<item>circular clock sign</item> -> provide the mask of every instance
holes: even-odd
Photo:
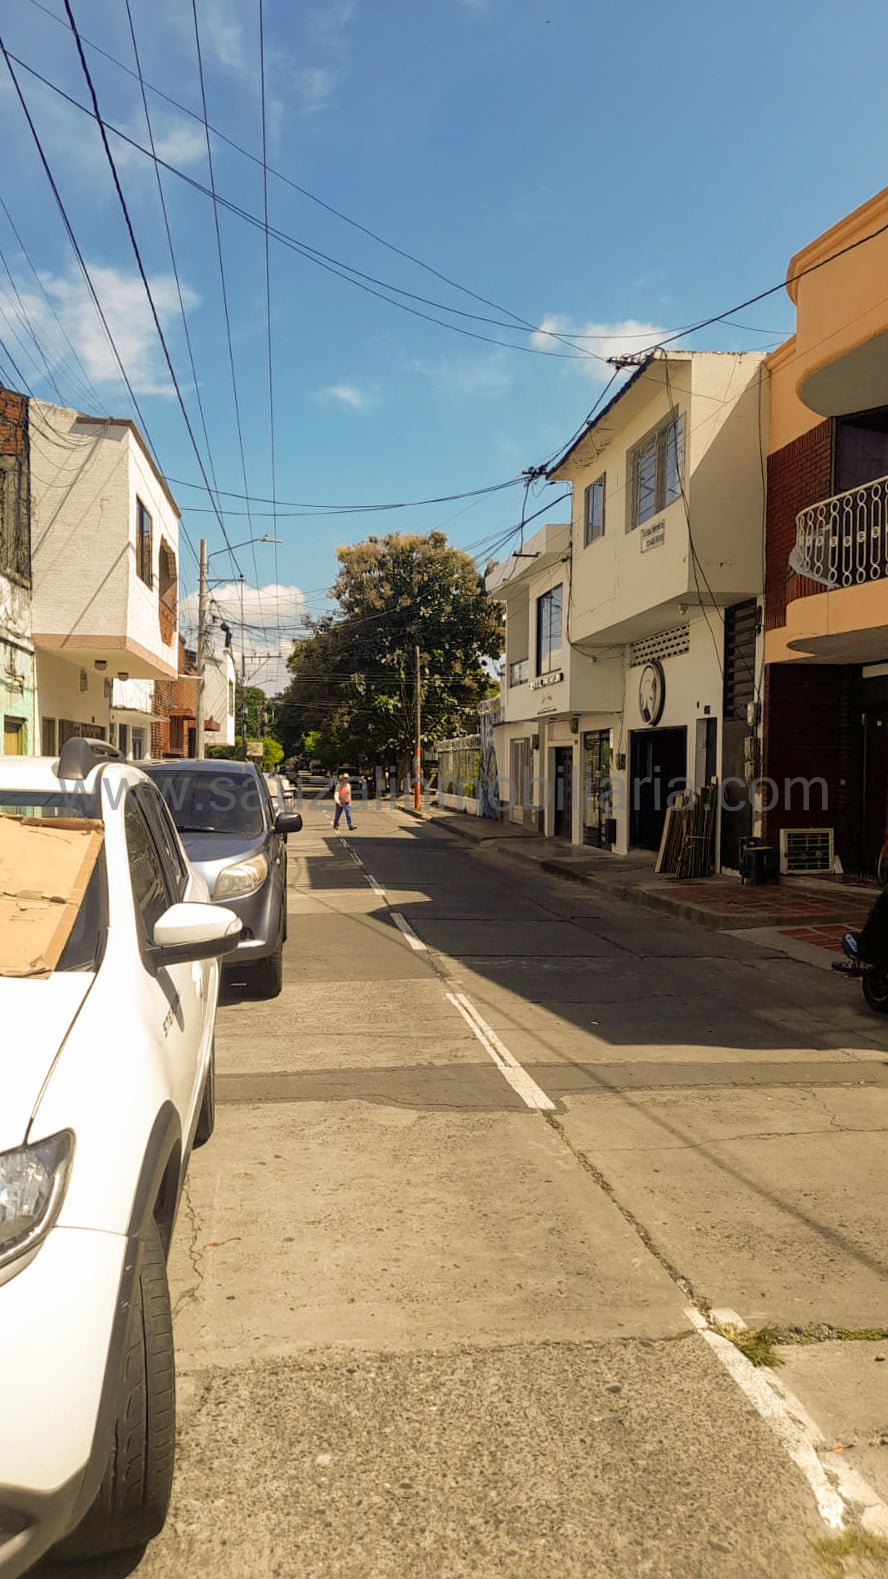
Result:
[[[663,667],[659,660],[654,660],[645,665],[641,674],[638,697],[640,714],[646,724],[654,726],[659,722],[665,703],[665,677]]]

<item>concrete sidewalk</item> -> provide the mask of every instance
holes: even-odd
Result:
[[[560,839],[540,837],[516,824],[483,819],[457,812],[433,807],[419,814],[423,819],[497,855],[534,864],[542,871],[600,889],[615,898],[632,901],[711,929],[755,933],[754,941],[773,943],[802,958],[825,964],[838,949],[843,931],[860,928],[876,894],[873,889],[785,880],[775,885],[744,885],[735,877],[720,876],[686,881],[654,873],[654,856],[649,852],[633,852],[623,856],[592,848],[573,846]]]

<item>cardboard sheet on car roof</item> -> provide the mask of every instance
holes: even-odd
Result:
[[[102,845],[104,833],[102,822],[88,819],[47,819],[0,815],[0,976],[36,977],[49,975],[56,966],[73,926]]]

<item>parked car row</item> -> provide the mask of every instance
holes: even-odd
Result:
[[[174,1362],[166,1262],[191,1150],[211,1137],[215,1108],[214,1026],[222,969],[248,970],[263,993],[279,992],[286,921],[286,839],[302,818],[276,809],[263,779],[250,764],[192,762],[136,767],[103,743],[71,738],[58,758],[0,757],[0,1010],[5,1028],[0,1128],[0,1577],[15,1579],[52,1546],[66,1559],[83,1559],[144,1545],[164,1523],[171,1489],[175,1434]]]

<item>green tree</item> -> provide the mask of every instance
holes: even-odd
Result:
[[[483,660],[499,658],[502,648],[502,619],[499,606],[487,597],[474,561],[437,531],[424,536],[391,534],[337,550],[340,569],[334,588],[340,611],[311,623],[310,634],[297,644],[288,662],[292,678],[278,709],[277,732],[288,753],[302,755],[308,736],[321,742],[314,753],[330,767],[343,760],[358,768],[393,759],[403,771],[414,747],[416,688],[415,648],[420,648],[422,739],[426,744],[476,727],[478,704],[493,688]]]

